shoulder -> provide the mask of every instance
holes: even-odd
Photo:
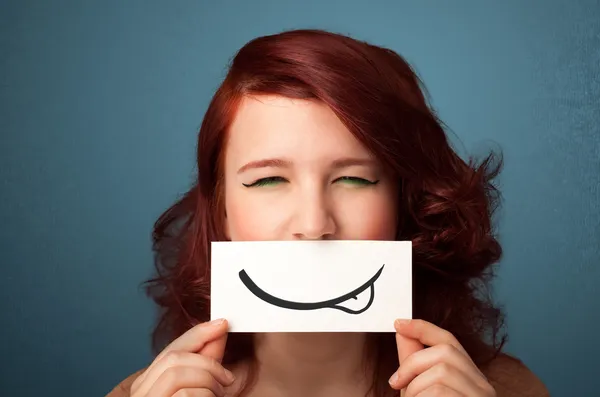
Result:
[[[136,379],[144,372],[146,368],[144,368],[132,374],[126,378],[116,386],[113,389],[110,393],[104,397],[130,397],[130,392],[131,386]]]
[[[549,397],[549,393],[542,381],[520,360],[507,354],[501,354],[490,363],[483,367],[482,371],[496,390],[498,397]]]

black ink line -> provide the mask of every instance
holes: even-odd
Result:
[[[264,301],[273,305],[288,309],[297,310],[313,310],[325,308],[331,308],[343,311],[350,314],[359,314],[365,311],[370,307],[374,300],[374,284],[381,274],[385,265],[383,265],[374,276],[361,286],[352,291],[337,298],[325,301],[308,303],[300,302],[296,302],[280,299],[264,291],[254,283],[244,270],[239,271],[239,276],[244,285],[256,296]],[[357,310],[350,309],[337,305],[351,298],[356,299],[358,295],[370,287],[370,300],[364,309]]]

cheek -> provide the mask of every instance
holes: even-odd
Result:
[[[229,239],[233,241],[246,240],[254,240],[254,236],[260,233],[260,221],[254,211],[249,211],[248,205],[247,205],[242,201],[233,201],[226,206],[227,215],[226,220]]]
[[[233,192],[226,201],[226,222],[229,239],[233,241],[255,241],[276,239],[275,232],[278,222],[276,215],[281,213],[275,208],[266,206],[249,199],[247,196],[242,198]]]
[[[338,207],[338,222],[344,235],[343,239],[378,240],[395,240],[397,229],[397,205],[393,195],[389,194],[378,194],[371,196],[362,198],[353,202],[341,203]]]

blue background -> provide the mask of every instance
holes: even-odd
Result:
[[[519,356],[548,386],[553,396],[588,396],[597,391],[599,346],[596,333],[600,324],[599,270],[600,222],[600,1],[370,1],[205,1],[0,1],[0,199],[0,301],[3,317],[0,344],[2,396],[100,396],[151,359],[149,337],[154,320],[153,308],[138,286],[151,274],[150,230],[155,219],[187,187],[193,178],[196,133],[211,95],[224,76],[226,64],[238,48],[253,37],[292,28],[324,28],[394,48],[415,66],[431,92],[434,106],[450,127],[462,153],[484,154],[487,149],[501,147],[507,164],[500,180],[504,195],[500,233],[505,250],[495,294],[507,310],[510,340],[507,350]]]

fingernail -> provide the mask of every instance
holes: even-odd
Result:
[[[233,383],[235,379],[235,378],[234,374],[230,371],[226,369],[225,370],[225,374],[227,378],[227,380],[231,383]]]
[[[392,385],[396,384],[396,383],[398,379],[398,373],[396,372],[390,377],[389,382]]]
[[[395,324],[394,324],[396,327],[400,327],[409,324],[410,320],[408,319],[397,319],[396,321],[395,319]]]
[[[223,324],[223,322],[226,320],[222,318],[210,321],[209,325],[210,324],[212,326],[217,326]]]

